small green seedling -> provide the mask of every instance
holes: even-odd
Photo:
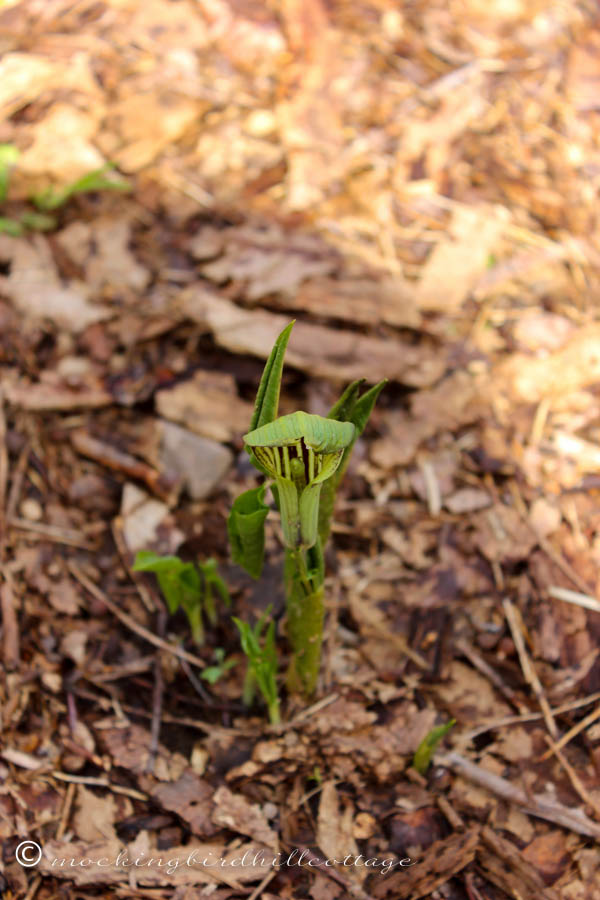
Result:
[[[413,757],[412,765],[422,776],[426,773],[431,763],[432,758],[439,744],[443,738],[451,729],[456,724],[456,720],[452,719],[447,723],[436,727],[431,730],[420,743]]]
[[[0,146],[0,204],[6,200],[11,173],[20,156],[19,150],[12,144],[1,143]]]
[[[221,647],[217,647],[214,652],[215,664],[202,670],[201,677],[213,685],[223,677],[227,671],[237,665],[237,661],[233,659],[225,660],[225,650]]]
[[[107,177],[107,173],[115,169],[115,165],[110,162],[100,168],[84,175],[59,190],[49,187],[35,195],[31,198],[37,209],[46,212],[58,209],[62,206],[72,197],[77,194],[96,192],[104,190],[126,192],[131,191],[131,185],[126,180],[119,177]]]
[[[61,189],[50,187],[30,198],[37,210],[26,210],[19,218],[0,216],[0,232],[15,237],[20,237],[28,231],[52,231],[57,227],[58,223],[56,218],[48,213],[64,205],[70,198],[76,194],[107,190],[126,192],[131,190],[130,184],[124,179],[117,176],[106,176],[116,167],[111,162],[83,176]],[[0,144],[0,204],[4,203],[7,197],[11,173],[18,161],[20,154],[17,148],[11,144]]]
[[[277,657],[275,645],[275,621],[268,622],[270,606],[252,627],[235,617],[231,617],[239,630],[242,649],[247,658],[248,664],[243,700],[246,705],[252,705],[255,684],[257,685],[267,705],[269,717],[272,724],[280,723],[279,701],[276,678],[277,672]]]
[[[204,642],[204,632],[203,615],[205,614],[211,624],[215,626],[217,619],[214,592],[218,593],[225,604],[229,606],[230,600],[228,591],[224,582],[217,573],[216,562],[210,559],[196,567],[193,563],[185,563],[178,557],[173,555],[161,556],[151,551],[138,551],[132,571],[155,573],[170,613],[174,614],[181,606],[187,615],[194,641],[201,646]]]
[[[324,615],[324,572],[323,549],[330,533],[335,496],[355,442],[365,427],[385,380],[361,394],[364,378],[350,384],[326,417],[299,412],[277,417],[284,356],[292,328],[293,321],[279,335],[264,368],[248,433],[244,437],[246,449],[254,466],[271,481],[271,489],[280,514],[285,549],[284,578],[287,607],[287,634],[293,651],[288,676],[288,685],[291,690],[301,690],[309,695],[314,691],[319,673]],[[264,529],[268,508],[264,502],[265,484],[241,494],[234,503],[227,523],[233,560],[244,568],[253,578],[258,578],[262,570],[265,544]]]

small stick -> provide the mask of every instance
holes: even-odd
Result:
[[[4,570],[4,583],[0,588],[0,593],[3,628],[3,657],[5,668],[10,671],[18,668],[20,657],[20,644],[19,629],[12,579],[7,568]]]
[[[465,640],[461,638],[454,643],[456,647],[471,663],[474,667],[490,680],[491,683],[504,695],[507,700],[521,712],[525,711],[524,706],[519,701],[515,691],[506,684],[501,677]]]
[[[146,794],[136,790],[112,783],[108,779],[88,776],[76,776],[56,770],[51,773],[52,777],[60,781],[76,784],[88,785],[94,787],[105,787],[115,793],[124,795],[137,800],[147,801],[151,798]]]
[[[537,796],[533,797],[534,805],[524,792],[505,779],[486,770],[455,752],[435,756],[435,763],[448,767],[500,797],[519,806],[526,813],[564,827],[576,833],[597,839],[600,838],[600,825],[588,818],[580,809],[566,807],[557,803],[551,802]]]
[[[198,657],[177,646],[168,643],[137,623],[131,616],[121,610],[104,592],[88,579],[74,562],[69,562],[68,567],[76,579],[95,597],[105,604],[108,608],[127,628],[153,645],[178,657],[201,669],[206,668],[206,663]]]
[[[493,720],[474,729],[468,732],[461,737],[465,740],[470,740],[491,730],[524,722],[536,721],[544,717],[542,713],[526,713],[528,714],[517,716],[508,716]],[[557,716],[563,714],[590,704],[600,699],[600,691],[588,696],[588,697],[573,701],[551,709],[552,715]]]
[[[523,625],[519,610],[506,597],[503,601],[503,606],[519,658],[524,677],[533,690],[537,698],[549,731],[552,737],[556,739],[559,733],[548,702],[539,679],[527,652],[522,631]]]
[[[273,878],[278,874],[277,869],[273,869],[269,872],[268,872],[259,884],[248,897],[247,900],[256,900],[260,897],[264,890]]]
[[[59,824],[55,835],[55,839],[59,840],[63,837],[66,830],[76,790],[76,786],[74,782],[70,782],[68,785],[61,813]]]
[[[160,659],[158,654],[154,664],[154,683],[152,709],[151,734],[150,746],[146,768],[147,773],[153,773],[157,754],[160,735],[161,721],[162,703],[164,691],[164,681],[160,664]]]
[[[545,761],[554,753],[560,750],[574,738],[600,717],[600,705],[595,710],[575,725],[564,735],[547,751],[539,758],[539,762]]]
[[[9,526],[17,528],[21,530],[28,531],[50,541],[89,550],[93,550],[94,546],[84,539],[82,539],[79,532],[69,529],[61,528],[43,523],[30,521],[15,516],[11,516],[7,518]]]
[[[29,460],[30,446],[28,442],[23,446],[14,470],[11,486],[6,504],[5,520],[7,521],[14,515],[20,497],[23,480],[26,472]]]
[[[551,597],[600,613],[600,602],[594,597],[588,594],[572,591],[572,590],[553,585],[548,588],[548,592]]]
[[[128,553],[122,530],[122,520],[119,515],[113,522],[112,527],[113,538],[118,552],[125,569],[130,578],[135,585],[142,601],[149,612],[156,612],[156,605],[151,594],[144,583],[142,576],[138,573],[133,571],[128,559]]]

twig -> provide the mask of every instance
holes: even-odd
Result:
[[[76,776],[56,770],[50,774],[55,779],[69,783],[86,785],[94,787],[105,787],[115,793],[124,795],[134,799],[145,801],[150,799],[148,795],[137,790],[112,783],[108,779],[88,776]]]
[[[125,569],[130,578],[136,587],[144,605],[149,612],[156,612],[156,605],[151,594],[144,583],[143,578],[139,573],[133,571],[130,564],[121,526],[121,517],[117,517],[112,524],[112,532],[116,547]]]
[[[28,466],[30,449],[30,444],[27,442],[22,449],[14,469],[11,486],[6,503],[6,509],[5,516],[7,521],[14,515],[20,497],[23,480]]]
[[[461,638],[455,642],[455,647],[470,661],[474,668],[481,672],[505,697],[512,705],[522,712],[524,711],[523,704],[520,703],[515,691],[506,684],[501,677],[465,640]]]
[[[561,749],[600,717],[600,705],[594,711],[575,725],[564,735],[547,751],[539,758],[540,762],[549,758],[552,754]]]
[[[277,873],[278,875],[277,869],[273,869],[268,872],[256,888],[252,892],[246,900],[256,900],[260,897],[264,890]]]
[[[503,727],[526,722],[537,721],[543,717],[543,713],[527,713],[527,714],[516,716],[508,716],[490,721],[466,733],[462,737],[465,741],[469,741],[488,731]],[[600,699],[600,692],[597,692],[584,698],[564,704],[562,706],[551,709],[552,715],[557,716],[592,703]]]
[[[20,647],[19,628],[14,595],[12,579],[6,567],[4,573],[4,583],[0,588],[0,592],[3,628],[3,658],[5,668],[10,671],[18,667],[20,659]]]
[[[8,519],[8,525],[41,536],[41,538],[54,542],[89,550],[93,550],[95,546],[81,537],[80,533],[74,530],[59,527],[23,519],[11,515]]]
[[[450,768],[500,797],[519,806],[525,813],[559,825],[572,831],[589,837],[600,838],[600,825],[592,821],[579,809],[566,807],[560,804],[547,801],[543,797],[535,796],[530,799],[523,791],[513,785],[505,779],[486,770],[469,760],[454,752],[435,756],[436,763]],[[536,803],[532,807],[531,799]]]
[[[206,663],[198,657],[177,646],[168,643],[137,623],[131,616],[124,612],[100,589],[84,575],[76,564],[71,561],[68,565],[69,570],[88,592],[105,604],[108,608],[127,628],[155,646],[180,658],[201,669],[206,668]]]
[[[551,597],[600,613],[600,602],[594,597],[588,594],[572,591],[572,590],[553,585],[549,587],[548,592]]]
[[[76,786],[74,782],[70,782],[68,785],[61,813],[60,821],[55,834],[55,839],[59,840],[63,837],[66,830],[76,790]]]
[[[558,738],[558,730],[550,706],[544,693],[543,688],[527,652],[522,632],[523,624],[518,609],[506,597],[503,601],[503,606],[517,652],[524,677],[533,690],[537,698],[550,734],[554,738]]]
[[[164,690],[164,682],[160,660],[160,655],[157,653],[154,663],[154,683],[152,707],[151,736],[149,753],[146,768],[146,773],[153,773],[156,757],[158,752],[161,724],[161,719]],[[166,621],[166,616],[163,609],[159,614],[158,630],[161,638],[164,636]]]

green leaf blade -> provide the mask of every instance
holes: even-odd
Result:
[[[249,430],[252,431],[259,427],[271,422],[276,418],[279,404],[280,389],[284,358],[291,331],[295,323],[295,319],[287,325],[277,338],[265,365],[259,386]]]

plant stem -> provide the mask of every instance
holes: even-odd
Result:
[[[268,709],[269,719],[272,724],[279,724],[281,721],[279,703],[279,698],[276,696],[273,700],[268,703]]]
[[[317,584],[312,584],[303,550],[286,550],[285,569],[285,577],[287,608],[287,631],[293,654],[288,673],[288,686],[290,690],[296,691],[300,690],[309,695],[315,690],[320,667],[324,614],[324,592],[320,573],[316,573]]]
[[[256,682],[254,673],[249,665],[248,665],[245,676],[243,687],[242,701],[245,706],[251,707],[254,701]]]

